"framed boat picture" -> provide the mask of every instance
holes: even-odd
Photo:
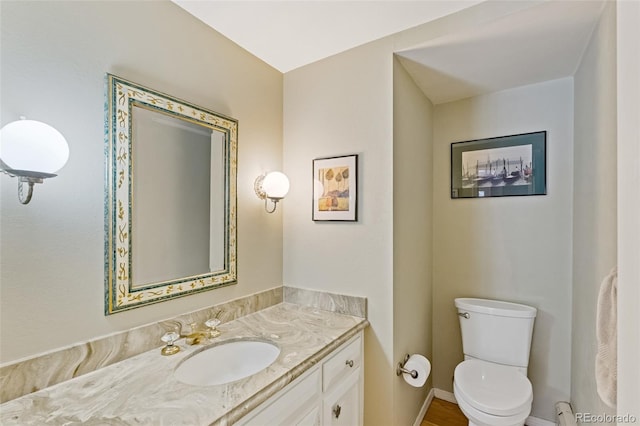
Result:
[[[357,167],[358,155],[349,155],[336,157],[313,159],[313,201],[312,220],[317,221],[357,221]]]
[[[451,143],[451,198],[476,198],[509,196],[546,195],[546,131],[537,132]]]

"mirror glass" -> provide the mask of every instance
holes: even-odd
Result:
[[[108,74],[107,79],[107,115],[106,119],[107,175],[105,211],[106,215],[106,280],[105,313],[109,314],[151,303],[231,284],[236,281],[235,240],[237,121],[205,109]]]

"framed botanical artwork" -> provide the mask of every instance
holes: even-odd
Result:
[[[536,195],[546,195],[546,131],[451,143],[451,198],[469,198]]]
[[[357,221],[357,155],[350,155],[336,157],[313,159],[313,207],[312,220],[317,221]]]

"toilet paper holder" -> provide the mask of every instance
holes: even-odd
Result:
[[[415,370],[408,370],[404,368],[404,366],[407,362],[409,360],[410,356],[408,353],[405,357],[403,362],[399,362],[397,366],[396,373],[397,377],[403,374],[404,373],[408,374],[414,379],[418,378],[419,373]]]

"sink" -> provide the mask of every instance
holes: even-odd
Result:
[[[174,375],[177,380],[185,384],[205,386],[218,385],[233,382],[252,375],[266,368],[276,360],[280,353],[280,349],[274,344],[262,341],[241,340],[220,344],[203,350],[182,361],[175,370]]]

